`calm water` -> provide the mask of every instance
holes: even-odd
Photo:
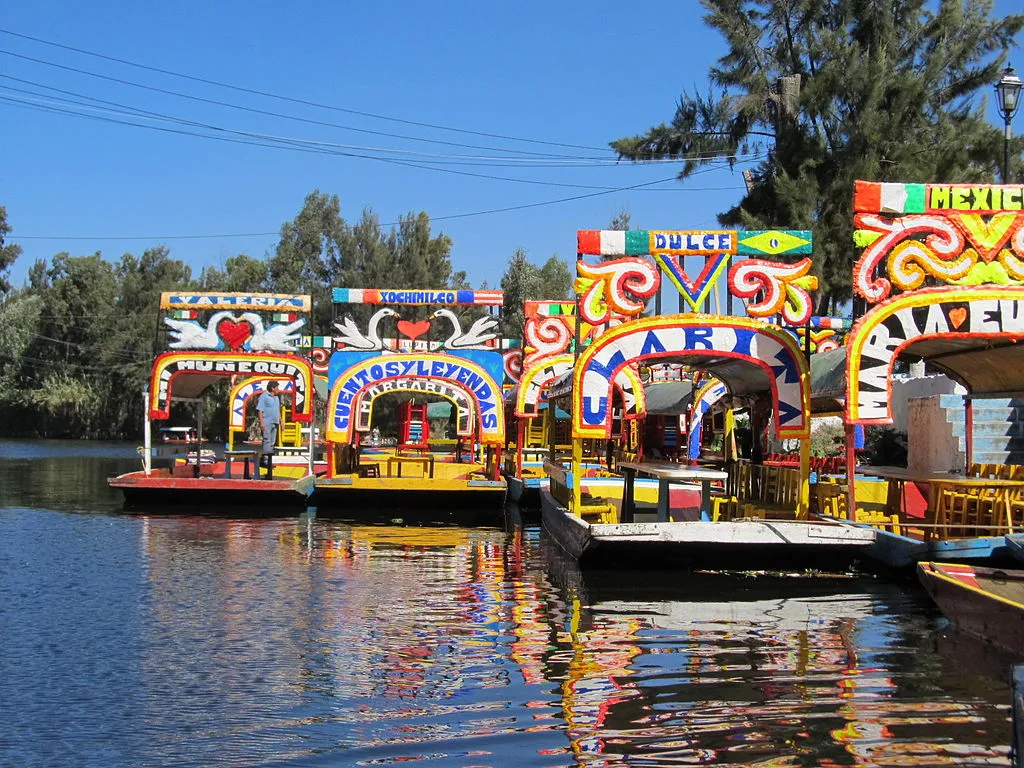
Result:
[[[431,766],[876,765],[1007,765],[1010,735],[1006,663],[975,643],[952,635],[915,586],[862,580],[829,586],[804,582],[706,581],[676,575],[582,575],[556,553],[540,530],[498,520],[492,529],[363,526],[307,516],[268,520],[125,515],[103,478],[138,466],[133,445],[0,441],[0,764],[16,766],[305,766],[385,765],[409,761]]]

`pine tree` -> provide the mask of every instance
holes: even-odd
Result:
[[[708,73],[713,90],[705,95],[683,93],[671,124],[655,126],[642,135],[620,139],[610,145],[627,159],[678,158],[684,163],[679,178],[685,179],[704,165],[725,159],[731,164],[752,153],[763,158],[749,176],[748,191],[739,204],[718,216],[723,227],[813,229],[816,270],[820,279],[818,310],[851,296],[852,265],[857,255],[852,240],[851,200],[854,180],[900,181],[992,182],[1000,164],[1002,133],[984,117],[985,100],[1024,21],[1021,13],[994,20],[989,0],[891,0],[703,0],[707,24],[722,33],[730,49]]]

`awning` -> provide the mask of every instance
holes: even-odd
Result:
[[[810,359],[811,385],[811,414],[837,414],[843,411],[846,395],[846,369],[847,349],[843,347],[831,351],[813,354]]]
[[[681,415],[687,412],[692,403],[693,387],[690,381],[675,382],[656,382],[645,385],[647,413],[653,415]]]
[[[1024,344],[1002,339],[931,337],[908,345],[900,358],[922,358],[935,368],[945,373],[965,386],[972,397],[1013,396],[1024,396]]]

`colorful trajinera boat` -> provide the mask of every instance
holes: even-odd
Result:
[[[996,569],[973,565],[930,562],[921,562],[917,567],[920,581],[948,619],[961,630],[1018,656],[1024,656],[1024,571]]]
[[[315,503],[319,513],[361,517],[376,514],[384,508],[398,510],[404,519],[421,515],[432,520],[448,509],[476,509],[485,511],[492,522],[502,514],[507,485],[499,473],[505,438],[503,387],[505,362],[496,332],[497,320],[486,310],[503,304],[501,291],[334,289],[336,345],[329,362],[327,423],[328,471],[316,481]],[[406,398],[399,409],[397,444],[385,446],[373,439],[375,404],[397,394]],[[442,434],[432,433],[425,409],[425,400],[447,401],[452,407]],[[343,312],[348,305],[382,306],[371,315],[365,330]],[[453,309],[461,308],[477,314],[467,329]],[[411,320],[418,307],[437,307],[427,319]],[[438,341],[429,338],[434,327],[446,332]]]
[[[1012,398],[1024,395],[1024,294],[1024,192],[1019,185],[987,185],[878,183],[857,181],[853,201],[856,242],[865,249],[854,267],[854,290],[869,307],[854,325],[847,342],[844,418],[847,432],[847,478],[873,474],[889,483],[888,516],[891,522],[882,526],[868,555],[893,568],[909,568],[922,561],[936,560],[978,563],[1011,562],[1016,548],[1013,536],[1024,529],[1024,480],[1017,465],[979,464],[974,456],[974,400],[981,398]],[[901,358],[922,361],[964,386],[965,461],[962,467],[916,465],[912,451],[910,468],[872,468],[856,466],[852,435],[855,425],[885,425],[893,422],[892,383],[895,363]],[[925,516],[908,516],[902,492],[915,483],[927,488],[928,502]],[[861,523],[859,497],[863,482],[846,482],[848,517]]]
[[[149,511],[167,507],[213,513],[226,507],[260,513],[304,509],[313,485],[316,434],[311,428],[315,387],[312,367],[299,350],[300,329],[306,324],[311,308],[310,296],[263,294],[161,294],[166,351],[155,358],[145,398],[142,470],[108,479],[109,486],[122,490],[127,507]],[[232,415],[271,381],[281,382],[283,412],[277,456],[264,455],[259,444],[233,443],[228,451],[220,452],[205,438],[202,394],[211,384],[228,379],[232,388]],[[162,429],[163,438],[153,442],[152,426],[182,415],[190,408],[195,418],[192,426]],[[154,466],[161,458],[170,461],[169,466]]]
[[[543,525],[569,554],[587,567],[667,567],[716,570],[813,569],[841,572],[874,540],[874,531],[809,519],[810,403],[808,362],[793,330],[810,322],[811,260],[805,256],[791,265],[754,257],[736,261],[728,272],[728,312],[734,296],[746,299],[746,317],[708,313],[712,290],[732,258],[739,256],[803,256],[811,251],[809,232],[659,231],[582,231],[578,232],[577,327],[590,326],[567,364],[572,373],[549,385],[548,400],[571,412],[571,452],[567,460],[550,459],[543,464],[551,487],[541,491]],[[729,455],[720,469],[645,459],[642,441],[622,438],[638,434],[648,406],[637,368],[665,363],[685,366],[714,382],[706,394],[710,404],[694,409],[702,417],[715,405],[748,410],[755,435],[771,422],[777,437],[801,442],[800,461],[791,473],[771,475],[773,483]],[[588,455],[605,455],[619,492],[598,497],[588,494],[580,477]],[[657,507],[653,514],[635,508],[636,477],[651,477],[659,484]],[[667,274],[679,290],[679,314],[662,315],[660,300],[661,274]],[[676,508],[669,488],[682,482],[699,502],[687,508]],[[684,267],[687,257],[704,261],[699,277],[691,280]],[[651,298],[657,301],[653,318],[640,316]],[[701,433],[699,422],[690,423],[688,434]],[[789,328],[766,321],[778,315]],[[600,263],[587,263],[585,256],[600,256]],[[682,313],[684,300],[692,312]]]

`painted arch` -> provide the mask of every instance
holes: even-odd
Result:
[[[371,428],[371,419],[374,403],[377,398],[394,392],[409,392],[439,396],[449,401],[456,409],[456,434],[460,437],[472,437],[473,428],[478,419],[476,403],[470,391],[463,385],[437,379],[419,378],[394,378],[383,380],[361,391],[353,402],[353,409],[356,415],[355,430],[361,432],[369,432]]]
[[[716,379],[712,379],[699,389],[694,398],[688,434],[688,458],[694,460],[700,457],[701,443],[701,427],[703,419],[712,408],[728,394],[728,388],[724,383]]]
[[[532,417],[537,415],[540,399],[544,391],[551,383],[573,370],[574,358],[570,352],[541,360],[522,373],[516,397],[515,414],[519,417]],[[615,382],[622,394],[624,407],[624,418],[629,419],[636,418],[645,411],[645,391],[639,375],[633,366],[627,366],[615,377]]]
[[[765,374],[776,414],[776,435],[781,438],[803,438],[809,436],[809,378],[808,365],[793,336],[783,329],[757,320],[738,317],[695,315],[676,315],[639,319],[622,324],[605,333],[586,349],[574,370],[573,391],[573,436],[584,438],[603,438],[611,436],[610,390],[615,375],[627,365],[647,360],[669,359],[684,356],[709,357],[721,360],[737,360],[756,366]],[[728,378],[717,372],[719,378]]]
[[[164,420],[170,417],[170,405],[175,393],[179,397],[195,397],[212,383],[211,379],[238,376],[262,376],[293,381],[294,421],[311,423],[313,414],[313,371],[308,361],[298,356],[245,353],[184,351],[163,353],[154,362],[150,382],[150,415],[153,420]]]
[[[1009,383],[1020,389],[1019,354],[1013,342],[1024,339],[1024,290],[1020,287],[979,286],[971,288],[957,286],[931,288],[905,294],[873,307],[854,327],[847,343],[847,420],[852,424],[891,424],[891,382],[893,366],[900,353],[913,344],[932,341],[936,358],[975,354],[971,361],[962,360],[958,370],[950,367],[949,373],[962,381],[975,393],[996,392],[1011,387],[1000,384],[1001,377],[1008,377]],[[992,348],[992,343],[1000,341],[1010,344],[1006,349]]]
[[[253,397],[261,393],[269,381],[278,381],[282,392],[294,392],[294,384],[291,379],[272,376],[258,376],[239,381],[231,389],[229,395],[229,430],[240,430],[245,428],[245,409],[248,401]]]
[[[468,359],[440,353],[415,352],[406,354],[391,354],[372,357],[361,361],[343,371],[335,380],[328,399],[327,440],[336,443],[351,443],[358,417],[358,405],[368,390],[373,390],[386,381],[399,379],[442,382],[450,385],[464,394],[475,405],[480,442],[491,444],[504,444],[503,396],[501,387],[484,367]]]

